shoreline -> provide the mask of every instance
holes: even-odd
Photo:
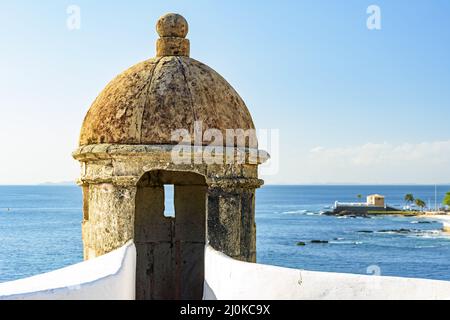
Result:
[[[425,212],[403,211],[369,211],[361,213],[362,212],[353,212],[345,211],[337,213],[335,212],[325,212],[324,215],[335,216],[348,216],[363,217],[386,216],[411,217],[422,219],[434,220],[442,224],[442,232],[450,234],[450,214],[443,211],[437,212]]]
[[[427,214],[423,214],[417,217],[421,218],[437,220],[439,222],[443,224],[442,230],[446,233],[450,233],[450,215],[448,215],[440,213],[438,214],[429,213]]]

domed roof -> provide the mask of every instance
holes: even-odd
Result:
[[[227,129],[254,129],[252,118],[243,100],[227,81],[211,68],[189,57],[189,40],[185,39],[188,29],[187,21],[181,16],[169,13],[158,21],[157,30],[161,37],[157,44],[157,57],[142,62],[130,68],[112,80],[96,99],[85,117],[80,136],[80,146],[105,143],[116,144],[177,144],[172,139],[173,130],[187,130],[193,136],[196,121],[201,121],[202,129],[219,129],[224,136]]]

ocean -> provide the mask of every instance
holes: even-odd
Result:
[[[434,186],[265,186],[257,192],[256,206],[258,262],[266,264],[309,270],[363,274],[372,274],[446,280],[450,280],[450,236],[441,232],[441,223],[410,217],[385,217],[362,218],[336,217],[321,215],[336,201],[357,201],[356,194],[384,194],[389,205],[402,207],[404,194],[410,193],[434,204]],[[76,186],[0,186],[0,282],[18,279],[50,271],[82,261],[81,222],[81,190]],[[442,199],[445,193],[450,190],[450,186],[438,186],[438,198]],[[300,241],[306,245],[299,246]]]

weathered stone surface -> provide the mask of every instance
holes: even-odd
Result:
[[[103,91],[93,103],[85,118],[80,136],[80,146],[96,144],[177,144],[172,139],[172,131],[186,128],[194,140],[194,122],[202,120],[202,130],[216,129],[222,132],[224,146],[226,142],[227,129],[251,130],[255,128],[250,114],[243,100],[227,81],[211,68],[189,57],[189,43],[187,39],[168,37],[158,41],[158,57],[137,64],[115,78]]]
[[[190,173],[179,173],[160,171],[153,171],[145,175],[139,182],[136,197],[136,217],[134,227],[135,232],[134,237],[138,252],[138,260],[142,257],[150,262],[139,262],[137,266],[137,278],[143,281],[137,280],[137,299],[178,299],[189,300],[202,298],[202,290],[204,278],[204,267],[202,263],[204,255],[204,249],[206,241],[206,186],[204,177]],[[174,203],[176,218],[164,217],[164,191],[163,184],[175,184]],[[165,257],[160,257],[161,253]]]
[[[217,129],[226,137],[226,129],[254,129],[253,121],[243,101],[230,85],[212,69],[189,57],[189,42],[185,37],[188,31],[187,22],[180,15],[170,14],[161,18],[157,26],[161,38],[158,42],[158,57],[141,63],[127,70],[110,83],[94,102],[85,119],[81,132],[79,149],[72,154],[81,164],[81,175],[79,182],[83,189],[83,223],[82,227],[85,259],[91,259],[121,247],[130,240],[135,240],[137,249],[136,292],[138,299],[202,299],[204,272],[204,247],[207,241],[216,249],[234,258],[250,262],[256,262],[255,189],[264,184],[258,177],[258,166],[269,158],[269,154],[257,151],[257,144],[246,148],[234,147],[211,149],[199,146],[190,156],[191,162],[182,164],[174,162],[173,155],[176,142],[171,140],[172,130],[185,129],[194,137],[194,122],[202,121],[202,130]],[[168,184],[174,185],[175,218],[164,217],[165,194],[163,186]]]
[[[179,171],[196,173],[205,176],[208,185],[214,186],[231,187],[241,186],[239,187],[257,188],[264,184],[262,180],[258,179],[257,164],[225,164],[221,165],[217,164],[208,165],[204,163],[196,164],[195,163],[182,165],[176,164],[172,161],[172,151],[175,146],[165,145],[158,146],[154,145],[97,145],[96,147],[90,146],[83,146],[73,153],[74,158],[83,163],[83,168],[80,180],[85,183],[116,182],[126,184],[126,180],[131,185],[136,185],[137,181],[147,172],[153,170]],[[264,153],[257,163],[263,163],[267,158]]]
[[[102,255],[120,247],[133,238],[138,245],[138,256],[154,262],[138,262],[138,274],[138,283],[146,288],[137,288],[137,295],[144,299],[155,299],[176,298],[180,296],[169,295],[161,286],[178,294],[189,292],[182,287],[181,282],[169,277],[169,272],[162,277],[173,284],[166,285],[159,281],[146,279],[147,270],[168,269],[177,270],[177,263],[183,263],[186,267],[175,274],[182,277],[184,270],[190,270],[199,280],[202,275],[201,263],[195,260],[180,257],[185,256],[185,250],[192,253],[192,257],[200,257],[206,240],[216,249],[234,258],[250,262],[256,262],[256,233],[254,211],[254,192],[263,182],[257,178],[257,165],[241,164],[214,165],[198,164],[175,165],[171,160],[172,146],[129,146],[99,145],[82,147],[73,155],[83,163],[80,181],[83,187],[84,203],[83,237],[86,260]],[[164,184],[174,184],[177,220],[164,219]],[[168,255],[173,255],[167,268],[158,265],[165,262],[154,255],[162,250]],[[158,247],[158,243],[166,245],[172,243],[171,250]],[[207,226],[199,224],[198,221],[208,222]],[[185,245],[176,249],[177,243]],[[202,212],[200,219],[193,219]],[[148,290],[147,283],[155,290]],[[149,271],[155,278],[154,271]]]
[[[256,232],[255,209],[255,193],[254,189],[245,189],[241,191],[241,229],[240,236],[241,234],[240,243],[240,259],[250,262],[256,262]]]
[[[176,38],[167,37],[165,38],[158,39],[157,44],[157,57],[174,56],[184,56],[189,57],[190,53],[190,42],[188,39]]]
[[[136,188],[125,188],[111,184],[103,183],[101,184],[93,184],[89,185],[89,213],[85,217],[83,224],[83,238],[87,259],[96,257],[112,251],[126,244],[133,236],[134,229],[132,223],[134,223],[135,197]]]
[[[187,36],[189,28],[188,23],[184,17],[178,14],[174,13],[168,13],[159,18],[156,25],[156,29],[160,37],[175,37],[184,38]]]
[[[142,63],[131,68],[120,75],[113,80],[96,99],[87,114],[81,132],[80,141],[80,145],[108,143],[111,142],[119,142],[131,144],[139,144],[141,141],[142,117],[147,101],[147,97],[145,93],[148,92],[152,79],[154,70],[160,59],[156,58]]]

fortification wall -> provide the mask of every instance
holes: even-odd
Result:
[[[123,247],[101,257],[52,272],[25,279],[4,283],[0,283],[0,300],[112,300],[134,300],[135,295],[136,250],[133,243],[129,243]]]
[[[249,299],[264,300],[283,300],[348,299],[352,300],[379,299],[450,299],[450,282],[418,279],[361,275],[318,272],[290,269],[264,265],[247,263],[234,260],[208,247],[206,253],[205,287],[204,300],[223,300],[232,299],[245,300]]]
[[[205,271],[204,300],[245,300],[249,299],[264,300],[274,300],[351,299],[450,299],[450,282],[432,280],[361,275],[306,271],[237,261],[207,246],[205,254]],[[129,243],[124,247],[104,256],[53,272],[26,279],[0,284],[0,300],[10,299],[15,300],[35,299],[58,300],[65,299],[69,300],[126,299],[135,299],[136,250],[134,244]]]

